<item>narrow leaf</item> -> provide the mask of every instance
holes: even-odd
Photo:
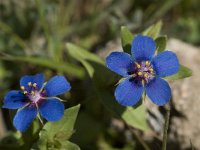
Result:
[[[68,52],[71,56],[77,60],[81,61],[83,60],[87,60],[95,62],[102,64],[104,64],[103,60],[99,58],[99,57],[94,54],[93,54],[82,48],[71,43],[67,43],[66,46],[68,50]]]
[[[15,61],[31,63],[31,64],[38,65],[46,67],[60,71],[62,71],[66,73],[67,74],[72,75],[76,77],[81,78],[84,76],[84,70],[82,68],[75,65],[71,64],[64,62],[66,63],[61,63],[55,62],[51,60],[46,58],[32,57],[16,56],[8,56],[2,57],[1,55],[0,59],[3,60],[7,61],[11,61],[15,62]]]
[[[149,36],[155,39],[157,38],[160,33],[160,31],[162,27],[162,23],[163,22],[159,21],[158,22],[152,25],[143,32],[143,35]]]
[[[122,26],[121,29],[121,41],[124,52],[130,53],[131,51],[131,46],[134,36],[126,26]]]

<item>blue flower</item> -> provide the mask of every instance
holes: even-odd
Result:
[[[167,76],[172,75],[178,72],[180,65],[178,60],[176,54],[170,51],[165,51],[160,53],[156,56],[154,55],[156,50],[156,43],[151,37],[139,35],[134,38],[131,47],[131,52],[132,56],[127,53],[123,52],[112,52],[106,59],[106,63],[108,68],[112,71],[126,78],[118,85],[115,91],[115,97],[118,102],[122,105],[127,106],[131,106],[137,104],[141,97],[144,91],[148,96],[152,102],[160,106],[166,104],[170,100],[171,96],[171,90],[168,83],[162,78]]]
[[[58,100],[60,99],[55,96],[62,94],[67,91],[69,91],[71,87],[70,86],[69,82],[62,76],[55,76],[50,79],[47,83],[44,83],[44,75],[42,74],[37,74],[33,76],[23,76],[20,80],[21,91],[13,90],[7,93],[4,99],[4,103],[3,108],[14,109],[18,109],[18,110],[13,120],[13,123],[16,129],[22,132],[26,130],[34,119],[35,119],[38,113],[44,118],[49,121],[55,121],[60,120],[64,113],[64,107],[63,103]]]

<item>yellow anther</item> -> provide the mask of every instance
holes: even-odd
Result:
[[[150,71],[153,72],[153,68],[149,68]]]
[[[33,84],[30,82],[28,82],[28,86],[31,86]]]
[[[148,76],[148,74],[146,73],[144,73],[144,77],[147,78]]]
[[[38,85],[35,83],[34,82],[33,87],[36,87]]]
[[[137,66],[137,68],[141,68],[142,67],[138,64],[136,64]]]
[[[24,91],[24,94],[27,94],[27,91]]]
[[[34,95],[36,93],[33,91],[31,91],[31,94]]]
[[[26,88],[23,86],[21,86],[21,90],[24,90]]]
[[[142,72],[138,72],[138,75],[141,76],[142,74]]]
[[[149,65],[149,61],[146,61],[145,64],[148,65]]]

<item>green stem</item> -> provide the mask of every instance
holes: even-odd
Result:
[[[170,108],[171,110],[170,106],[171,108],[170,101],[166,106],[166,114],[165,119],[164,130],[163,137],[162,150],[166,150],[167,146],[167,142],[168,134],[167,135],[168,131],[169,124],[170,114]]]

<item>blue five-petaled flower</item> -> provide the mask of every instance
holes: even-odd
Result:
[[[176,54],[170,51],[165,51],[160,53],[156,56],[154,55],[156,51],[156,43],[152,38],[147,36],[137,35],[134,39],[131,46],[131,52],[132,56],[127,53],[123,52],[112,52],[106,59],[106,63],[108,68],[114,72],[126,78],[125,80],[118,85],[115,91],[115,97],[118,102],[122,105],[127,106],[131,106],[137,104],[141,97],[144,91],[146,91],[146,93],[152,102],[160,106],[166,104],[171,98],[171,90],[168,83],[162,78],[167,76],[172,75],[178,72],[180,65],[178,60]]]
[[[18,109],[18,110],[13,120],[13,123],[16,129],[22,132],[26,130],[34,119],[35,119],[38,113],[44,118],[49,121],[55,121],[60,120],[64,113],[64,107],[63,103],[58,100],[60,99],[55,96],[62,94],[67,91],[69,91],[71,87],[70,86],[69,82],[62,76],[55,76],[50,79],[47,83],[44,83],[44,75],[42,74],[37,74],[33,76],[23,76],[20,80],[21,91],[13,90],[7,93],[7,94],[4,99],[4,103],[3,108],[14,109]]]

